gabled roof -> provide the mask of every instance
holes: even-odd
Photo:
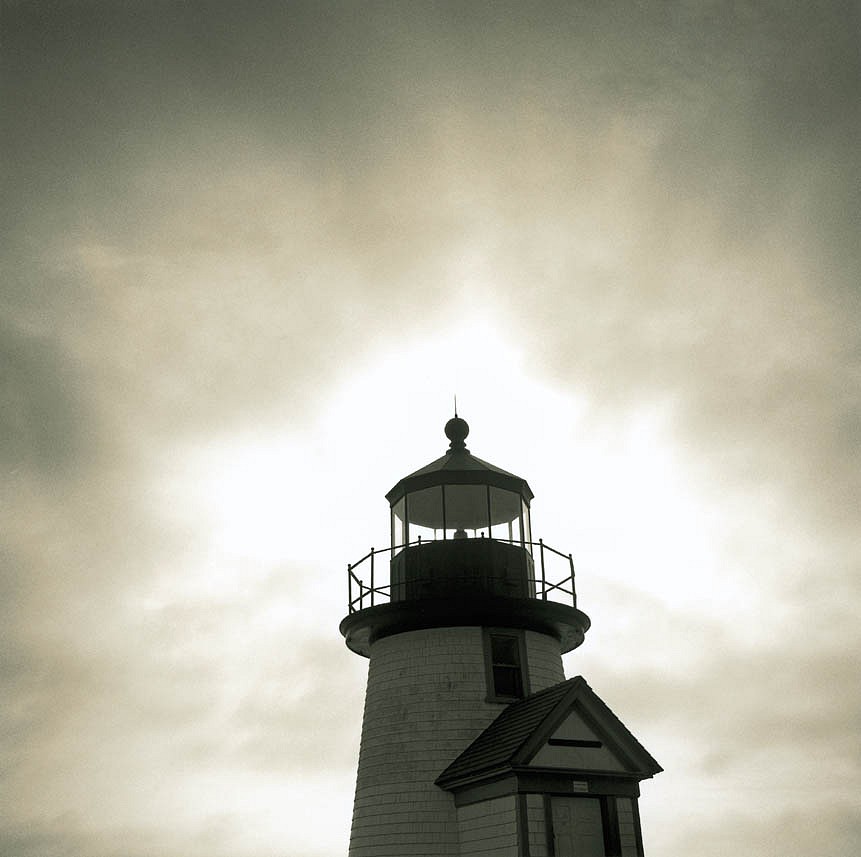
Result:
[[[578,676],[539,692],[508,706],[437,778],[436,785],[447,789],[508,771],[527,767],[572,713],[588,721],[594,734],[600,737],[618,761],[621,774],[638,780],[650,777],[661,771],[661,767],[582,678]],[[596,772],[594,766],[572,765],[557,769],[575,772]]]

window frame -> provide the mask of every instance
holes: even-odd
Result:
[[[527,651],[525,633],[524,629],[500,628],[486,628],[482,628],[486,683],[486,701],[492,703],[500,703],[507,704],[520,700],[530,695]],[[503,637],[516,640],[516,650],[519,663],[514,666],[519,669],[520,696],[498,693],[494,676],[494,666],[512,666],[512,665],[495,664],[493,660],[493,637]]]

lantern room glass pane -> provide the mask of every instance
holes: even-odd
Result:
[[[400,547],[404,544],[405,540],[404,535],[404,519],[405,515],[404,513],[405,503],[403,497],[391,508],[391,545],[393,549]]]
[[[477,537],[488,532],[488,512],[487,489],[485,485],[472,485],[450,484],[444,486],[445,496],[445,538]]]
[[[491,537],[503,540],[509,540],[513,539],[520,541],[521,527],[520,523],[521,507],[521,499],[520,494],[495,487],[490,487]]]
[[[435,486],[418,491],[409,493],[407,497],[408,540],[415,543],[420,537],[422,541],[429,541],[442,536],[443,522],[443,503],[442,486]]]
[[[519,516],[508,523],[508,534],[507,538],[513,543],[523,544],[523,540],[521,532],[521,520]]]
[[[531,527],[530,510],[528,505],[525,500],[522,500],[522,523],[525,541],[530,554],[532,550],[531,544],[532,540]]]

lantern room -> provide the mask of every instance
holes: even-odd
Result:
[[[473,456],[464,444],[470,428],[465,420],[455,416],[446,423],[445,433],[451,443],[445,455],[399,481],[386,496],[391,506],[391,601],[399,601],[438,597],[448,598],[480,593],[519,598],[535,596],[535,585],[529,503],[534,495],[525,480]]]
[[[464,442],[470,430],[465,420],[455,416],[445,425],[445,432],[451,443],[445,455],[425,467],[402,479],[386,496],[391,506],[391,545],[393,553],[411,545],[430,541],[487,537],[521,546],[531,551],[530,502],[533,495],[526,481],[471,455]]]

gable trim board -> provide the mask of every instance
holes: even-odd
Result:
[[[538,772],[515,772],[485,781],[460,786],[452,790],[455,807],[461,807],[512,794],[559,795],[585,795],[599,797],[610,796],[630,798],[635,801],[640,795],[639,782],[629,779],[623,780],[606,777],[596,778],[589,781],[586,789],[581,788],[576,780],[572,782],[571,776],[561,775],[557,771]]]

